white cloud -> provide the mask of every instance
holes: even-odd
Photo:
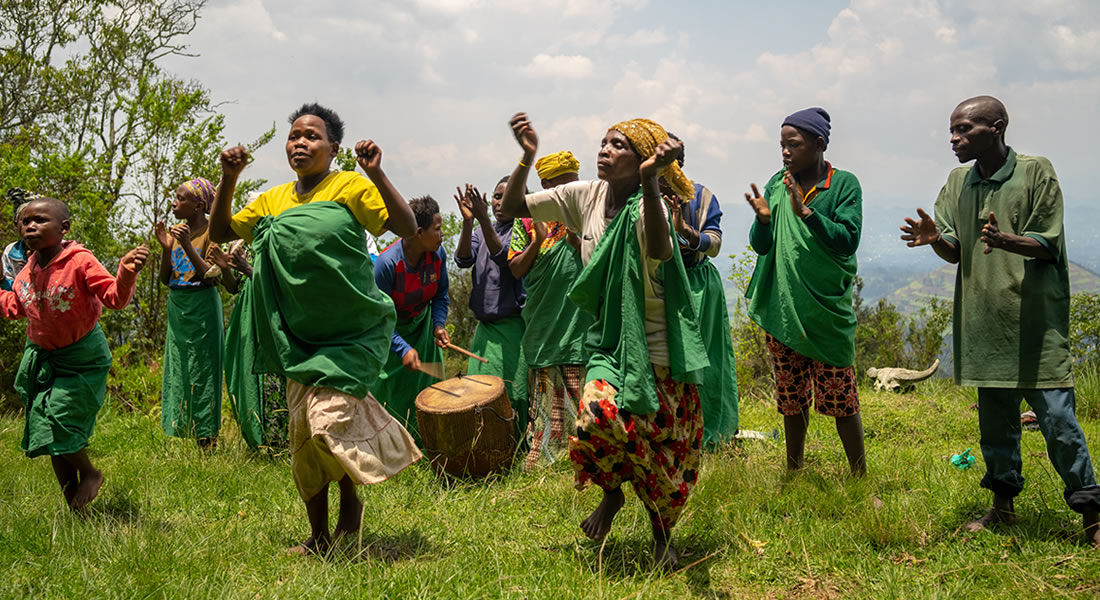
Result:
[[[635,31],[629,35],[617,35],[609,36],[607,40],[607,46],[620,46],[628,48],[639,48],[662,45],[669,41],[669,37],[665,32],[664,27],[658,27],[650,30],[640,29]]]
[[[1058,169],[1068,199],[1085,197],[1093,166],[1087,141],[1100,135],[1100,121],[1093,116],[1100,101],[1100,14],[1088,0],[974,0],[962,4],[926,0],[859,0],[787,40],[761,34],[760,10],[735,3],[677,6],[685,19],[664,19],[668,6],[621,0],[420,0],[416,3],[302,3],[291,0],[225,0],[209,7],[191,42],[200,59],[175,62],[177,74],[204,82],[217,100],[237,100],[224,108],[230,140],[249,140],[276,120],[283,135],[285,114],[297,103],[315,100],[333,105],[348,122],[349,138],[372,136],[386,147],[386,170],[403,192],[448,195],[456,183],[488,185],[512,169],[520,153],[505,123],[516,110],[529,110],[541,140],[540,153],[570,148],[582,161],[582,176],[593,176],[598,142],[610,123],[637,116],[654,118],[686,139],[688,175],[705,183],[729,203],[752,181],[760,183],[779,167],[778,128],[784,115],[813,104],[826,107],[834,118],[829,160],[856,173],[863,184],[868,210],[920,201],[928,207],[954,162],[947,143],[946,116],[960,99],[987,92],[1003,98],[1013,118],[1009,142],[1023,151],[1048,154]],[[279,143],[263,148],[250,170],[275,182],[291,178]],[[718,21],[734,24],[756,43],[715,43],[696,28]]]
[[[211,7],[203,17],[214,23],[222,23],[237,28],[242,28],[254,33],[264,34],[278,41],[284,41],[286,37],[285,33],[275,26],[271,16],[261,0],[241,0],[227,6],[217,7]]]
[[[1060,25],[1055,27],[1050,31],[1055,55],[1059,58],[1058,63],[1061,67],[1073,72],[1083,73],[1095,70],[1100,63],[1100,29],[1083,32],[1079,34],[1068,26]]]
[[[533,58],[531,62],[522,69],[525,74],[538,77],[548,76],[554,78],[583,79],[589,77],[593,71],[593,63],[588,57],[581,55],[552,55],[541,53]]]

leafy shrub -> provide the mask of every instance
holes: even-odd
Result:
[[[112,403],[116,410],[149,412],[153,409],[159,407],[160,400],[162,369],[159,356],[151,355],[129,342],[113,348],[113,364],[107,381],[107,402]]]

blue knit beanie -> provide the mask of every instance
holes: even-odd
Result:
[[[823,108],[817,107],[813,107],[798,111],[786,117],[782,124],[784,126],[789,125],[808,132],[816,136],[822,137],[827,148],[831,128],[830,123],[830,116]]]

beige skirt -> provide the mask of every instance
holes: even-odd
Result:
[[[329,388],[309,386],[288,379],[287,396],[289,415],[289,440],[292,453],[292,474],[301,499],[308,500],[324,489],[329,483],[340,480],[347,474],[357,485],[383,482],[423,456],[409,433],[369,394],[363,399]]]

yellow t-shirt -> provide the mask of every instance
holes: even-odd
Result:
[[[385,232],[384,225],[389,215],[380,193],[375,185],[361,174],[351,171],[339,171],[331,173],[308,194],[299,197],[295,190],[296,180],[267,190],[232,217],[231,226],[235,233],[248,242],[253,241],[251,230],[262,216],[276,216],[288,209],[303,204],[320,201],[333,201],[343,204],[349,208],[359,223],[372,235],[377,236]]]

